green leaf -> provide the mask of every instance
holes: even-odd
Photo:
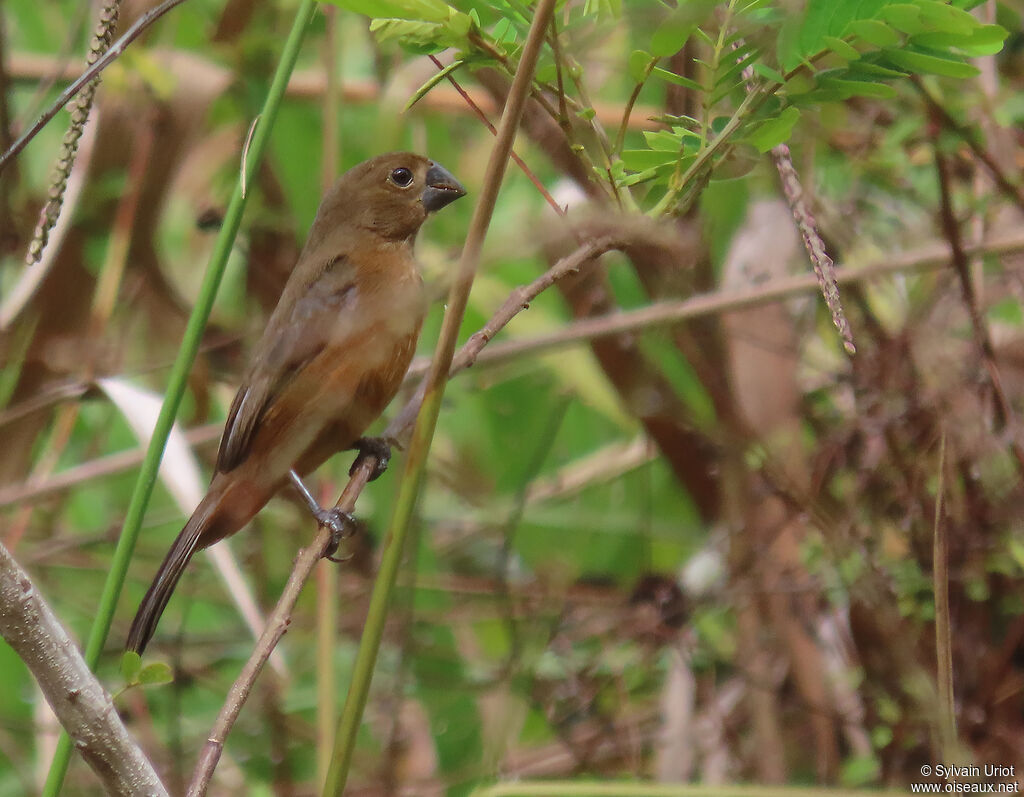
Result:
[[[907,72],[894,69],[888,66],[884,66],[880,64],[875,60],[868,60],[862,59],[856,63],[856,72],[882,78],[903,78],[907,76]],[[880,54],[873,54],[874,58],[878,58]]]
[[[972,34],[970,45],[964,49],[973,55],[981,55],[994,54],[1001,51],[1008,36],[1008,30],[1000,25],[992,24],[988,24],[977,27]],[[983,51],[982,48],[991,48]]]
[[[852,22],[873,18],[885,4],[885,0],[809,0],[799,36],[800,56],[810,56],[826,48],[824,37],[829,36],[842,37]]]
[[[769,80],[781,84],[786,82],[785,78],[781,73],[762,63],[755,63],[752,68],[756,74]]]
[[[447,21],[452,8],[440,0],[327,0],[334,5],[373,18],[397,18],[414,21],[435,22],[439,23]]]
[[[661,150],[644,149],[638,150],[624,150],[621,154],[622,161],[630,171],[641,171],[656,168],[668,164],[674,164],[678,157],[678,146],[674,151],[668,152]]]
[[[976,76],[980,71],[972,65],[959,60],[954,60],[950,57],[941,57],[936,55],[909,50],[884,50],[885,56],[897,66],[918,74],[931,74],[962,79]]]
[[[138,678],[141,667],[141,657],[136,651],[125,651],[121,659],[120,669],[125,682],[130,685],[138,682]]]
[[[999,25],[983,25],[968,33],[933,32],[920,34],[910,38],[913,44],[933,49],[957,48],[972,56],[991,55],[1001,51],[1008,32]]]
[[[678,153],[681,146],[680,138],[672,133],[667,131],[644,131],[643,134],[649,148],[656,151]]]
[[[380,42],[396,40],[403,46],[428,51],[450,47],[462,47],[466,44],[465,35],[456,33],[448,26],[430,22],[402,19],[372,19],[369,28]]]
[[[765,121],[756,126],[754,130],[746,136],[746,140],[762,153],[766,153],[775,146],[786,141],[790,137],[793,128],[800,116],[800,111],[792,105],[783,110],[779,116]]]
[[[446,78],[464,64],[465,60],[455,60],[434,75],[418,89],[414,93],[405,106],[404,111],[408,111],[411,108],[435,86]]]
[[[630,55],[628,61],[628,70],[630,75],[636,83],[642,83],[648,77],[648,70],[653,62],[656,60],[651,54],[641,50],[634,50]]]
[[[844,40],[840,38],[832,36],[826,36],[822,40],[832,52],[849,61],[860,59],[860,52],[850,44]]]
[[[676,13],[671,15],[652,35],[650,46],[653,54],[660,57],[673,55],[681,49],[692,34],[697,26],[681,14]]]
[[[918,6],[907,3],[898,3],[884,7],[879,16],[896,29],[906,34],[911,35],[923,32],[927,29],[922,21]]]
[[[652,75],[656,76],[662,79],[694,90],[699,92],[703,91],[703,87],[694,80],[678,75],[668,70],[656,66],[652,71]]]
[[[825,88],[837,91],[842,99],[846,99],[856,96],[861,96],[882,99],[892,99],[898,94],[894,88],[884,83],[830,78],[823,78],[820,84]]]
[[[982,24],[969,13],[955,6],[933,0],[917,0],[917,5],[923,22],[934,30],[953,33],[963,32],[972,30]]]
[[[649,181],[658,178],[664,178],[671,174],[676,168],[676,162],[668,162],[655,167],[649,168],[634,174],[628,175],[619,181],[620,186],[626,187]],[[682,159],[678,161],[678,167],[680,171],[684,171],[694,160],[694,157],[690,156]]]
[[[138,683],[145,686],[165,684],[173,681],[173,674],[169,665],[163,662],[154,662],[142,668],[138,675]]]
[[[737,56],[737,61],[724,70],[720,69],[715,78],[714,84],[716,88],[728,83],[727,90],[730,91],[734,88],[739,85],[741,72],[759,57],[759,53],[754,51],[741,58]]]
[[[901,43],[899,34],[883,22],[876,20],[857,20],[849,24],[846,32],[855,34],[859,38],[871,45],[881,48],[893,47]]]
[[[670,13],[655,31],[651,38],[650,49],[653,54],[660,57],[672,55],[679,51],[698,27],[711,13],[717,4],[716,0],[689,0],[684,3],[680,3],[677,8]]]
[[[798,72],[791,78],[785,82],[783,89],[784,93],[788,96],[795,96],[805,94],[812,91],[817,86],[813,77],[802,72]]]

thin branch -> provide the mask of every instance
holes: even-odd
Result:
[[[998,424],[1009,426],[1009,445],[1020,472],[1024,474],[1024,450],[1018,438],[1018,425],[1014,412],[1004,389],[990,333],[979,308],[971,277],[968,251],[963,242],[959,224],[953,206],[948,162],[935,141],[935,160],[940,196],[940,218],[943,232],[949,242],[952,264],[959,280],[964,304],[968,312],[975,341],[979,349],[995,400]]]
[[[26,572],[20,568],[6,548],[0,544],[0,633],[31,671],[47,701],[74,742],[75,747],[100,779],[109,795],[167,795],[166,790],[147,759],[124,727],[108,693],[90,671],[75,644],[33,584]]]
[[[528,285],[516,288],[482,328],[472,335],[453,358],[448,378],[472,365],[488,342],[520,312],[528,308],[530,304],[538,295],[564,277],[577,272],[587,262],[614,248],[616,239],[608,237],[592,239],[558,261],[547,271]],[[388,426],[384,436],[404,442],[419,411],[427,384],[425,379],[419,386],[415,394]],[[428,365],[424,360],[418,373],[425,373]]]
[[[559,216],[565,216],[565,211],[550,194],[540,180],[513,149],[510,153],[510,157],[536,188],[548,203]],[[446,78],[481,122],[485,125],[492,135],[497,135],[497,130],[477,103],[462,87],[456,80],[453,75],[449,73]],[[433,55],[429,55],[430,59],[441,71],[445,66]]]
[[[454,284],[438,346],[434,369],[426,384],[442,385],[453,361],[452,351],[482,244],[522,109],[540,42],[534,40],[532,52],[524,51],[521,69],[506,109],[463,254],[459,277]],[[330,531],[321,527],[312,545],[300,553],[287,584],[253,652],[234,684],[202,752],[187,793],[191,797],[205,794],[222,752],[225,740],[268,657],[285,632],[291,612],[303,585],[330,544]],[[360,459],[360,465],[350,479],[336,507],[350,513],[377,464],[373,456]],[[337,742],[347,746],[340,751],[336,748],[325,792],[338,791],[345,775],[354,737],[347,737],[342,725],[338,727]],[[401,555],[402,542],[392,540],[382,560],[378,582],[393,585]],[[369,629],[375,613],[387,612],[387,597],[382,601],[376,588],[366,622]],[[380,642],[381,623],[376,637],[360,646],[361,658],[370,655],[371,664]],[[538,23],[553,10],[554,0],[544,0],[537,12]],[[361,715],[365,693],[353,704],[351,699],[345,704]],[[409,402],[419,409],[423,393],[419,392]],[[405,470],[417,466],[410,451]],[[524,302],[519,298],[513,315],[523,308]],[[596,250],[589,243],[585,248],[592,258]],[[417,418],[415,409],[408,415]],[[439,403],[440,396],[435,390],[434,395]]]
[[[986,167],[998,188],[1012,201],[1024,210],[1024,188],[1012,182],[992,155],[984,148],[971,128],[959,122],[931,95],[918,76],[911,76],[910,82],[919,92],[933,114],[945,128],[951,131],[965,142],[979,162]]]
[[[141,35],[147,28],[168,12],[186,0],[166,0],[161,5],[143,14],[131,27],[76,79],[68,86],[30,128],[8,149],[0,157],[0,172],[4,169],[8,162],[19,153],[58,112],[78,93],[124,52],[128,45]]]
[[[249,658],[231,687],[200,755],[186,794],[190,797],[199,797],[205,795],[222,753],[225,741],[251,691],[257,677],[276,646],[287,630],[292,612],[303,587],[319,561],[325,556],[331,543],[331,531],[321,526],[312,543],[298,554],[293,570],[273,611],[268,617],[266,627]],[[376,458],[369,454],[360,460],[359,466],[353,474],[338,501],[337,507],[347,512],[354,511],[356,501],[376,468]]]
[[[139,470],[122,528],[110,565],[85,647],[85,660],[89,666],[95,666],[102,652],[146,510],[156,482],[158,468],[184,392],[189,372],[199,348],[201,338],[235,238],[246,202],[236,184],[216,242],[168,381],[165,397],[142,466]],[[284,46],[263,106],[261,117],[263,121],[256,132],[247,166],[251,171],[256,169],[265,150],[291,72],[297,59],[303,38],[317,6],[312,0],[302,0]],[[57,797],[70,755],[70,746],[65,735],[58,744],[44,793],[48,797]],[[116,44],[103,58],[110,56],[120,48]],[[126,46],[126,36],[118,42]],[[168,2],[159,8],[171,7]]]
[[[636,103],[647,80],[657,63],[657,59],[652,57],[645,70],[643,79],[635,85],[624,107],[612,151],[616,155],[621,155],[627,130],[632,124],[632,114]]]
[[[949,583],[948,539],[945,507],[946,432],[943,428],[940,436],[938,470],[938,481],[935,500],[933,532],[933,588],[935,612],[935,636],[937,663],[937,689],[939,700],[939,714],[941,726],[941,752],[945,755],[953,755],[956,738],[956,723],[954,698]]]
[[[0,487],[0,508],[45,498],[96,479],[137,468],[143,460],[146,450],[142,447],[121,451],[91,460],[67,469],[42,481],[29,480],[19,484],[13,484]],[[215,423],[194,428],[185,433],[185,439],[193,446],[207,445],[218,441],[224,423]]]
[[[9,72],[12,83],[53,79],[63,82],[74,80],[79,76],[73,67],[64,67],[58,58],[42,54],[18,52],[10,55]],[[326,96],[326,80],[322,67],[296,70],[285,94],[290,99],[321,104]],[[348,77],[340,82],[340,98],[348,105],[378,104],[381,100],[382,88],[377,80]],[[470,112],[460,94],[453,89],[438,85],[416,103],[434,112],[445,114]],[[636,106],[629,125],[631,129],[663,129],[664,125],[654,120],[661,112],[651,105]],[[621,121],[622,111],[621,104],[597,101],[594,107],[598,121],[609,126],[617,125]],[[486,113],[497,113],[501,109],[488,94],[476,87],[464,88],[476,105]]]
[[[340,796],[346,783],[357,736],[384,632],[384,627],[406,541],[410,535],[413,517],[458,337],[489,225],[492,218],[516,133],[520,125],[546,29],[554,10],[556,0],[539,0],[507,98],[467,234],[455,278],[450,290],[433,360],[427,376],[423,403],[414,427],[384,551],[371,596],[348,693],[338,725],[332,762],[323,794]]]
[[[516,358],[558,349],[599,338],[663,326],[671,326],[680,322],[784,300],[819,290],[818,278],[812,274],[803,274],[770,281],[749,289],[710,292],[684,300],[656,302],[638,309],[574,322],[551,334],[498,343],[479,353],[478,359],[461,352],[455,361],[462,367],[474,364],[491,366],[504,363]],[[947,266],[950,261],[949,247],[932,246],[877,263],[859,267],[843,267],[836,270],[837,285],[851,284],[903,272],[929,270]],[[1024,234],[1017,234],[965,249],[968,254],[979,253],[1002,254],[1024,250]],[[410,369],[410,374],[422,374],[427,364],[425,360],[416,360]]]
[[[572,323],[552,334],[486,345],[510,320],[503,311],[513,300],[511,296],[497,313],[467,341],[454,358],[451,376],[473,365],[489,366],[498,365],[519,357],[566,347],[597,338],[676,324],[683,321],[784,300],[819,290],[815,275],[798,275],[768,282],[748,290],[715,291],[684,300],[658,302],[639,309]],[[39,484],[23,483],[0,488],[0,509],[13,504],[40,499],[87,482],[137,467],[144,457],[142,448],[110,454],[72,467]],[[854,284],[898,273],[931,270],[949,265],[949,248],[945,245],[931,245],[884,261],[859,267],[839,267],[836,271],[837,285]],[[991,239],[964,249],[969,256],[984,254],[999,255],[1024,251],[1024,234]],[[557,262],[550,270],[573,274],[577,265],[599,255],[591,242]],[[186,439],[193,445],[206,445],[218,439],[223,426],[218,422],[186,431]],[[418,407],[417,399],[405,406],[386,431],[386,436],[401,439]],[[46,399],[49,405],[53,401],[79,398],[85,391],[85,386],[75,384]],[[423,376],[429,364],[428,358],[418,358],[409,369],[407,380]],[[536,282],[515,289],[523,302],[530,303],[543,289],[535,291]],[[549,272],[537,280],[547,280]]]

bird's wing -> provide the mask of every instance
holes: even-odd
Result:
[[[329,330],[341,314],[351,309],[356,291],[353,269],[344,255],[329,261],[317,276],[298,288],[299,297],[290,303],[285,295],[268,322],[267,329],[253,355],[253,365],[230,406],[219,449],[216,467],[217,472],[227,472],[241,464],[249,454],[249,448],[262,419],[275,400],[307,365],[324,349],[330,337]],[[293,286],[286,286],[285,293]]]

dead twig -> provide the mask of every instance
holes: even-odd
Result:
[[[994,396],[998,425],[1009,427],[1009,446],[1020,472],[1024,474],[1024,449],[1018,439],[1018,430],[1015,416],[1005,391],[997,363],[993,343],[978,304],[970,271],[969,254],[963,242],[959,224],[953,206],[948,161],[935,142],[935,160],[940,196],[940,218],[942,230],[949,244],[952,264],[959,280],[964,304],[968,312],[974,337]]]
[[[510,153],[510,157],[531,182],[557,214],[561,216],[565,216],[565,211],[550,194],[534,173],[513,149]],[[446,78],[478,119],[485,125],[492,135],[497,135],[497,130],[477,103],[462,87],[455,79],[453,75],[449,73]],[[444,69],[444,65],[433,55],[429,55],[430,59],[440,71]]]
[[[266,627],[249,658],[231,687],[200,755],[186,794],[190,797],[200,797],[205,794],[223,750],[225,741],[252,689],[257,677],[276,646],[287,630],[292,611],[304,585],[318,563],[325,555],[331,542],[331,532],[325,527],[321,527],[310,545],[299,552],[292,572],[273,611],[267,619]],[[368,456],[361,459],[360,464],[349,480],[336,506],[347,512],[354,511],[356,501],[376,467],[376,457]]]
[[[162,4],[142,15],[133,25],[75,80],[68,86],[30,128],[9,148],[0,157],[0,172],[9,163],[68,102],[124,52],[128,45],[136,39],[149,27],[164,15],[185,0],[166,0]]]

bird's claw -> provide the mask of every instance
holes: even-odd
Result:
[[[380,477],[387,469],[391,455],[391,446],[387,439],[380,437],[362,437],[355,441],[352,447],[360,451],[350,468],[349,475],[353,475],[367,456],[375,456],[376,464],[373,471],[368,480],[372,481]]]
[[[329,530],[331,535],[330,541],[324,552],[324,557],[333,562],[342,562],[346,560],[334,556],[342,540],[355,534],[357,526],[357,521],[353,515],[336,507],[330,508],[320,508],[314,514],[319,524]]]

